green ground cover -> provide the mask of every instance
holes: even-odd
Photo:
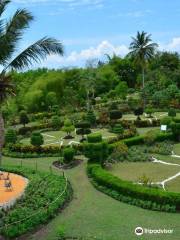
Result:
[[[75,134],[75,132],[74,131],[71,135],[75,138],[71,139],[63,139],[66,135],[66,133],[62,131],[50,131],[46,132],[43,132],[44,140],[44,144],[48,146],[48,145],[52,145],[51,144],[55,146],[60,144],[61,140],[66,146],[69,142],[73,141],[75,141],[79,142],[81,138],[81,136]],[[104,139],[110,138],[116,136],[116,134],[112,133],[109,132],[108,129],[92,129],[92,132],[97,132],[101,133]],[[30,144],[30,138],[25,138],[21,140],[21,143],[28,144]]]
[[[166,184],[166,189],[169,191],[175,192],[179,192],[180,190],[180,176],[176,178]]]
[[[65,229],[68,236],[100,236],[102,240],[121,240],[119,239],[133,240],[137,239],[134,233],[135,227],[140,226],[154,229],[161,228],[165,228],[174,229],[174,232],[171,236],[167,235],[156,235],[150,238],[155,240],[162,239],[180,239],[180,232],[179,223],[180,217],[178,214],[161,212],[149,211],[117,201],[98,191],[92,186],[87,177],[86,170],[86,162],[73,169],[65,171],[66,175],[70,181],[74,190],[74,198],[67,208],[54,219],[49,224],[27,238],[29,240],[56,240],[56,232],[61,226]],[[37,159],[38,163],[38,168],[43,171],[49,171],[49,167],[55,159],[53,158],[45,158],[43,159]],[[3,157],[3,164],[14,165],[20,164],[20,160]],[[23,159],[23,166],[34,168],[36,159]],[[149,235],[139,238],[143,240],[149,239]]]
[[[179,168],[176,166],[170,166],[158,163],[146,162],[130,162],[132,163],[126,162],[122,162],[124,163],[118,163],[113,165],[111,171],[113,174],[124,180],[129,180],[135,182],[137,182],[140,177],[141,177],[145,174],[148,178],[154,182],[163,181],[163,180],[176,174],[180,168],[179,166]]]

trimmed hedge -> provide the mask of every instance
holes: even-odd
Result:
[[[1,226],[0,233],[8,239],[17,237],[30,231],[31,231],[39,225],[43,224],[48,222],[48,220],[55,216],[59,208],[63,208],[65,203],[72,198],[72,190],[68,182],[66,186],[66,181],[64,177],[52,174],[42,173],[36,172],[32,170],[18,167],[15,168],[10,167],[1,169],[10,172],[16,173],[22,175],[26,177],[30,180],[28,185],[25,191],[25,194],[23,198],[17,201],[16,205],[12,209],[5,211],[0,210],[1,222]]]
[[[180,209],[180,193],[166,192],[159,189],[144,187],[134,184],[128,181],[125,181],[117,177],[112,175],[112,174],[105,170],[98,164],[91,164],[89,163],[87,168],[89,176],[92,177],[93,181],[95,182],[99,189],[105,188],[105,193],[109,192],[109,196],[110,194],[113,198],[113,192],[115,191],[118,199],[123,201],[123,198],[127,200],[128,197],[129,204],[130,203],[142,207],[145,205],[147,209],[148,208],[154,210],[167,211],[167,210],[172,212],[179,211]],[[154,209],[153,206],[154,204],[159,207],[156,209]],[[149,205],[145,204],[148,200],[149,201]],[[168,204],[169,208],[166,207]]]
[[[145,136],[137,136],[130,138],[119,141],[112,144],[110,145],[113,147],[119,146],[117,145],[122,142],[123,142],[129,147],[134,145],[138,145],[144,143],[145,139]],[[173,134],[171,133],[158,133],[155,139],[155,141],[173,140],[174,138]]]
[[[3,150],[3,155],[6,156],[18,158],[28,158],[47,157],[55,157],[62,156],[62,150],[67,146],[60,146],[62,147],[56,146],[45,146],[37,147],[30,145],[16,144],[12,144],[5,148]],[[77,145],[74,145],[72,146],[76,153],[77,152],[83,152],[83,145],[81,144]]]

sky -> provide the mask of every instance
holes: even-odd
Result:
[[[5,17],[9,18],[14,13],[17,8],[25,8],[32,12],[35,18],[30,28],[26,30],[23,39],[19,44],[19,50],[23,49],[37,40],[45,36],[55,37],[63,43],[65,51],[64,57],[55,56],[55,55],[50,56],[41,64],[35,65],[35,67],[47,67],[51,68],[72,67],[74,66],[81,67],[85,65],[89,59],[96,59],[105,60],[105,54],[111,55],[114,53],[118,55],[123,56],[127,54],[129,45],[131,41],[131,37],[136,35],[136,31],[144,31],[152,34],[153,41],[158,43],[160,50],[176,51],[180,52],[180,0],[103,0],[12,0],[6,11]]]

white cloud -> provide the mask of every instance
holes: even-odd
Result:
[[[127,46],[125,45],[120,45],[116,46],[112,44],[108,41],[105,40],[95,47],[91,47],[86,49],[81,50],[80,52],[74,51],[73,51],[68,55],[64,57],[60,57],[53,55],[49,56],[47,60],[43,65],[44,66],[49,66],[53,67],[53,63],[55,68],[55,66],[65,66],[80,65],[84,65],[87,60],[96,58],[101,59],[103,58],[105,54],[108,54],[112,56],[115,52],[115,54],[123,56],[127,54],[128,52],[129,51]]]
[[[180,37],[176,37],[174,38],[170,41],[171,42],[165,44],[161,43],[159,45],[159,49],[163,51],[163,50],[170,51],[175,51],[180,52]]]

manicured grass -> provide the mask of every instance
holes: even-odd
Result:
[[[44,140],[44,144],[47,145],[51,145],[51,144],[55,146],[60,144],[61,141],[63,141],[63,144],[68,145],[70,141],[75,141],[79,142],[81,138],[81,136],[75,134],[75,132],[74,131],[71,135],[75,138],[68,140],[70,139],[64,139],[64,138],[66,135],[66,133],[62,131],[50,131],[46,132],[43,132]],[[92,129],[92,132],[100,132],[102,135],[104,139],[110,138],[116,136],[116,134],[111,133],[107,130],[109,129]],[[20,141],[25,144],[30,144],[30,138],[25,138]]]
[[[171,181],[166,184],[166,190],[176,192],[180,192],[180,176],[175,179]]]
[[[176,166],[171,166],[165,165],[158,163],[144,162],[146,163],[136,162],[128,163],[130,162],[125,162],[123,163],[118,163],[113,165],[111,171],[113,174],[124,180],[129,180],[135,182],[137,182],[140,177],[141,177],[145,174],[151,181],[155,182],[162,181],[174,175],[179,171],[180,171],[180,166],[179,168]]]
[[[66,173],[72,184],[74,191],[74,199],[66,209],[55,219],[49,224],[45,228],[43,232],[42,231],[33,235],[30,239],[49,240],[55,239],[55,232],[60,226],[64,226],[68,236],[85,236],[89,235],[93,236],[102,237],[101,240],[122,240],[120,239],[132,240],[137,239],[134,233],[135,227],[140,226],[154,229],[161,228],[173,228],[175,233],[169,236],[160,235],[156,236],[152,239],[179,239],[176,237],[180,237],[180,232],[178,226],[179,218],[178,214],[165,213],[146,210],[120,202],[113,199],[93,188],[86,175],[85,170],[86,165],[85,163],[74,169],[66,171]],[[139,239],[148,239],[150,238],[143,237]]]
[[[174,145],[174,149],[173,149],[175,154],[178,155],[180,155],[180,143]],[[180,159],[179,158],[179,160],[180,160]]]
[[[66,175],[70,181],[74,190],[74,198],[67,208],[54,219],[49,224],[39,231],[25,239],[44,240],[53,240],[57,239],[56,236],[57,229],[62,226],[64,227],[68,236],[85,236],[89,235],[94,236],[102,236],[102,240],[119,240],[123,239],[130,240],[138,239],[134,234],[135,227],[140,226],[153,229],[162,228],[174,229],[174,234],[170,235],[158,235],[153,238],[157,240],[160,239],[180,239],[179,218],[179,214],[159,212],[146,210],[133,206],[117,201],[98,191],[92,186],[86,174],[86,162],[77,167],[66,171]],[[49,167],[55,159],[53,158],[45,158],[43,159],[37,159],[38,162],[38,169],[44,171],[49,171]],[[20,160],[3,157],[3,163],[10,165],[15,165],[18,161],[20,165]],[[27,160],[23,159],[23,165],[27,167],[33,168],[35,167],[34,163],[36,159],[29,159]],[[141,239],[150,239],[147,237],[142,237]]]
[[[144,128],[137,128],[137,132],[141,135],[143,135],[152,130],[160,130],[160,127],[148,127]]]

